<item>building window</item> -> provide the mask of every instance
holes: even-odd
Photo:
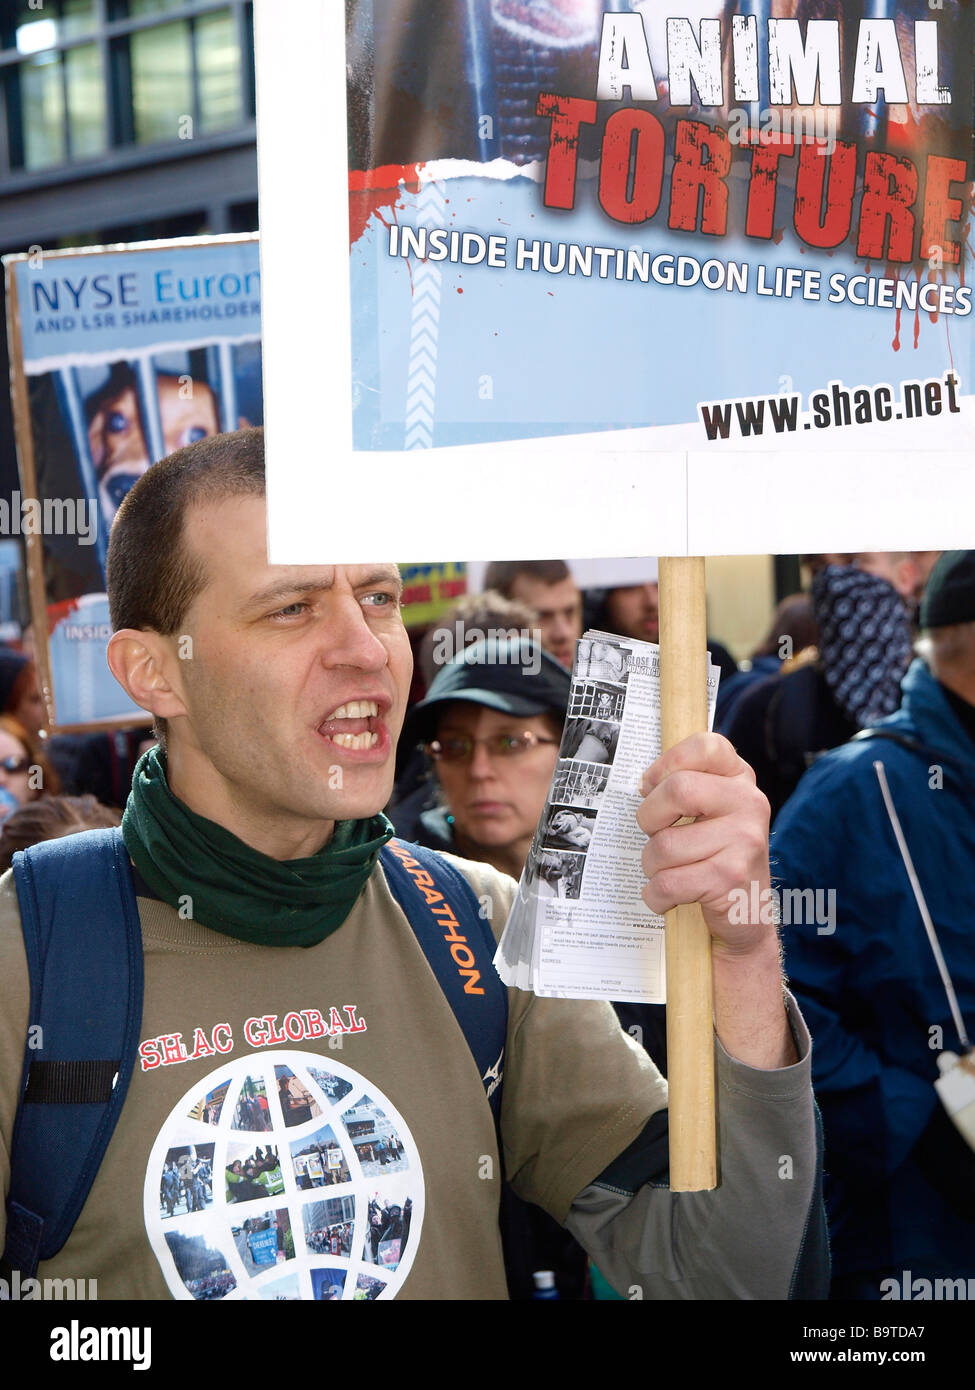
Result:
[[[141,145],[179,139],[181,118],[193,118],[192,32],[188,21],[177,21],[132,34],[129,40],[132,98],[135,141]]]
[[[234,14],[228,10],[200,16],[195,22],[196,57],[200,99],[200,121],[202,132],[207,133],[228,129],[240,124],[243,119],[241,57]]]
[[[13,23],[13,43],[19,52],[29,54],[52,48],[58,43],[93,34],[97,27],[96,0],[47,0],[41,5],[32,5],[20,0]]]
[[[40,169],[63,163],[66,158],[63,92],[60,59],[56,53],[41,53],[19,64],[20,94],[22,114],[22,158],[25,168]]]
[[[181,9],[185,7],[185,0],[129,0],[126,7],[123,3],[119,6],[120,10],[127,9],[127,16],[131,18],[151,17],[167,10]]]
[[[205,13],[190,20],[174,21],[131,34],[129,45],[135,141],[142,144],[187,137],[180,133],[188,128],[193,134],[208,134],[232,128],[243,120],[240,46],[235,15],[229,8]]]
[[[67,99],[68,125],[68,141],[71,159],[90,158],[103,152],[107,145],[106,87],[100,51],[94,42],[67,50],[63,58]]]
[[[238,0],[219,6],[208,0],[45,0],[41,10],[21,0],[4,12],[5,0],[0,0],[0,82],[7,110],[8,163],[13,170],[40,171],[103,155],[110,146],[149,146],[232,130],[253,118],[251,4]],[[109,16],[107,30],[98,22],[101,15]]]

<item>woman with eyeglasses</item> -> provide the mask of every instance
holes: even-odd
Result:
[[[60,782],[34,736],[18,721],[8,715],[0,715],[0,790],[3,794],[0,798],[0,815],[15,808],[13,804],[23,805],[46,794],[55,796],[60,790]]]
[[[424,745],[439,787],[440,805],[422,814],[414,838],[426,846],[487,863],[517,879],[522,871],[554,772],[570,686],[570,674],[550,656],[522,637],[501,639],[487,638],[472,644],[439,670],[426,697],[409,714],[404,736]]]

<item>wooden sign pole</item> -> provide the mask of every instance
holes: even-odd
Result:
[[[698,903],[678,906],[666,914],[666,1001],[669,1102],[670,1186],[672,1191],[702,1191],[717,1186],[714,1057],[710,935]],[[689,735],[707,730],[705,563],[703,557],[663,558],[659,560],[662,744],[664,751]]]

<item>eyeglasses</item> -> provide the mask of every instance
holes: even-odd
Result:
[[[465,736],[455,736],[430,742],[425,745],[425,751],[434,761],[455,762],[468,762],[471,758],[477,745],[484,745],[490,757],[505,758],[518,757],[537,745],[555,745],[557,740],[539,737],[528,730],[520,734],[502,733],[476,739]]]
[[[24,756],[10,755],[0,760],[0,769],[9,774],[16,774],[26,772],[30,766],[30,762],[28,758]]]

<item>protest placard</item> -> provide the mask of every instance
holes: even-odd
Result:
[[[13,392],[21,487],[0,506],[0,532],[24,539],[40,670],[52,725],[60,729],[124,727],[145,722],[145,713],[130,702],[109,672],[104,653],[111,630],[104,586],[109,527],[125,493],[152,462],[198,438],[263,422],[261,366],[261,292],[257,237],[252,235],[30,254],[6,258]],[[409,628],[430,623],[467,589],[463,562],[404,564],[404,618]]]
[[[165,454],[208,435],[262,422],[260,283],[256,237],[245,236],[56,252],[41,251],[5,258],[13,400],[21,486],[11,502],[10,533],[24,537],[39,669],[52,725],[62,729],[123,727],[147,722],[145,713],[130,702],[109,672],[105,652],[111,629],[104,587],[109,526],[125,494],[141,473]]]
[[[522,3],[511,0],[328,4],[295,0],[287,24],[259,2],[257,35],[272,555],[291,561],[313,556],[316,538],[288,509],[289,496],[327,497],[354,459],[368,456],[377,498],[334,539],[353,556],[407,534],[433,558],[459,533],[472,560],[531,554],[685,554],[856,549],[866,543],[908,548],[964,544],[962,514],[972,502],[972,299],[965,232],[970,204],[973,93],[972,16],[968,5],[808,3]],[[469,498],[488,468],[494,494],[518,496],[497,535]],[[325,402],[331,423],[327,457],[310,457],[301,399]],[[318,247],[300,323],[293,297],[295,245]],[[296,129],[320,131],[320,179],[298,176]],[[309,326],[348,315],[352,331],[312,342]]]

